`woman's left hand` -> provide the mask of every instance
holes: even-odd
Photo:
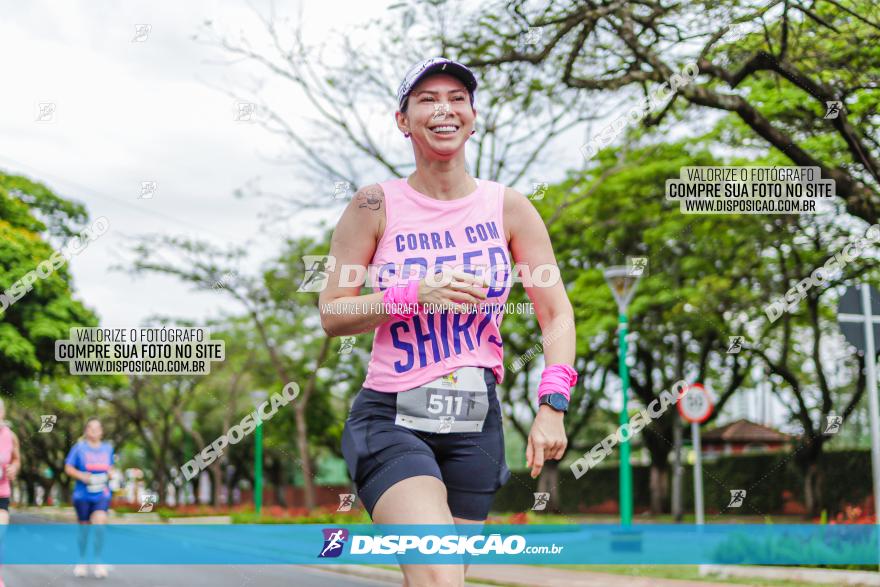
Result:
[[[531,470],[531,478],[537,478],[543,467],[545,460],[561,460],[567,447],[567,439],[564,426],[564,412],[559,412],[546,405],[541,405],[530,430],[526,452],[527,465]]]

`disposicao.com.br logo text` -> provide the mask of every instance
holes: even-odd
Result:
[[[337,557],[342,552],[345,542],[350,542],[350,555],[403,555],[411,552],[426,555],[466,555],[477,556],[483,554],[510,555],[525,554],[560,554],[564,546],[551,545],[527,546],[525,537],[521,535],[509,535],[504,537],[500,534],[480,535],[424,535],[397,535],[393,534],[381,536],[363,535],[353,535],[349,538],[347,531],[340,529],[324,529],[324,547],[319,557]]]

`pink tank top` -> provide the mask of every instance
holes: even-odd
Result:
[[[5,467],[12,461],[13,445],[13,434],[9,427],[4,425],[0,425],[0,470],[2,470],[2,479],[0,479],[0,498],[11,496],[11,487],[9,479],[6,474]]]
[[[466,366],[491,368],[498,383],[503,381],[503,346],[499,329],[503,316],[504,305],[509,294],[511,262],[503,224],[504,186],[498,183],[474,178],[478,189],[467,196],[449,201],[437,200],[417,192],[404,178],[382,182],[386,206],[386,227],[372,259],[370,273],[375,275],[372,288],[376,291],[417,278],[422,278],[436,267],[446,265],[472,273],[487,274],[492,278],[483,310],[471,313],[422,312],[407,320],[390,319],[376,329],[364,387],[377,391],[396,392],[412,389]]]

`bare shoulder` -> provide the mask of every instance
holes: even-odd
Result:
[[[367,230],[378,240],[384,232],[386,222],[385,205],[385,194],[380,184],[372,184],[361,188],[356,192],[346,209],[339,223],[348,229],[362,231]]]
[[[384,209],[385,196],[381,185],[377,184],[371,184],[360,189],[355,195],[353,199],[353,204],[359,209],[364,209],[376,212]]]
[[[511,241],[511,235],[515,234],[516,229],[521,226],[523,221],[530,209],[534,209],[532,204],[525,195],[513,188],[505,186],[503,211],[504,217],[504,223],[507,241]]]
[[[352,200],[352,205],[361,213],[357,216],[362,217],[365,213],[370,215],[369,222],[378,243],[385,231],[385,193],[377,182],[360,188]]]

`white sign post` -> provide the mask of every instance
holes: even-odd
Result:
[[[696,525],[704,525],[704,504],[700,434],[700,424],[710,417],[713,410],[713,406],[708,393],[701,384],[696,383],[689,386],[687,392],[677,405],[679,412],[683,418],[691,423],[692,440],[695,453],[694,478],[695,509]]]

